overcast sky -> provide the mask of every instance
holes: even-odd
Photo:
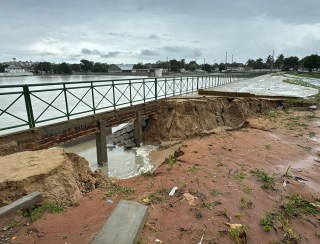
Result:
[[[209,63],[225,61],[226,52],[228,52],[228,63],[233,53],[233,60],[237,62],[245,62],[250,58],[266,58],[274,50],[277,57],[281,52],[286,56],[296,55],[300,58],[313,53],[320,53],[320,0],[230,0],[226,1],[218,0],[110,0],[0,0],[0,29],[1,33],[0,44],[0,62],[12,60],[13,57],[22,60],[78,63],[84,58],[95,62],[118,63],[154,62],[160,60],[185,58],[188,62],[195,59],[198,63],[203,63],[204,59]]]

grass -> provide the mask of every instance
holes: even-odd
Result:
[[[235,175],[235,177],[237,180],[242,180],[246,178],[246,174],[242,172],[238,173]]]
[[[217,168],[218,167],[220,167],[224,165],[222,162],[222,159],[218,157],[216,161]]]
[[[266,212],[265,217],[264,216],[261,220],[260,218],[260,223],[265,231],[269,232],[273,227],[273,220],[271,214],[268,212]]]
[[[193,165],[186,170],[186,172],[195,173],[201,169],[201,168],[196,166],[196,165],[193,164]]]
[[[267,150],[271,150],[272,146],[269,142],[268,144],[265,145],[265,149]]]
[[[214,206],[212,203],[210,203],[202,202],[202,207],[209,209],[207,210],[212,210]]]
[[[152,204],[157,204],[162,202],[168,198],[168,195],[170,191],[170,189],[162,188],[153,193],[151,193],[141,200],[144,200],[142,201],[149,205]]]
[[[169,166],[168,167],[170,170],[176,162],[176,159],[174,155],[173,154],[169,154],[168,159],[167,157],[167,162]]]
[[[320,74],[318,73],[299,73],[295,71],[287,71],[287,73],[293,75],[302,77],[313,78],[320,78]]]
[[[213,188],[214,189],[210,189],[210,194],[214,196],[222,195],[222,192],[219,191]]]
[[[252,188],[246,185],[244,185],[243,184],[242,189],[245,193],[250,194],[253,192]]]
[[[306,127],[308,126],[305,123],[301,122],[301,117],[299,116],[295,116],[297,117],[290,117],[285,119],[285,126],[291,130],[295,129],[299,127],[307,128]]]
[[[274,187],[274,178],[273,176],[269,176],[265,171],[257,169],[249,171],[258,178],[258,181],[262,183],[261,188],[264,189],[273,189]]]
[[[62,204],[51,202],[47,203],[45,203],[41,206],[37,207],[33,209],[28,210],[23,214],[26,216],[30,216],[32,221],[35,221],[41,218],[44,213],[60,213],[65,211],[65,207]]]
[[[149,171],[143,172],[142,171],[140,175],[143,177],[149,177],[154,176],[154,174],[151,170],[147,170]]]
[[[287,202],[279,209],[272,212],[273,213],[266,212],[265,216],[260,220],[260,224],[265,231],[269,232],[273,228],[275,223],[279,223],[282,227],[284,233],[283,238],[279,243],[299,243],[302,239],[301,235],[297,234],[293,229],[290,224],[291,220],[296,218],[303,219],[305,215],[312,215],[318,218],[320,215],[320,209],[310,204],[311,203],[298,194],[293,194],[286,197]]]
[[[282,176],[287,177],[291,177],[290,172],[290,171],[292,164],[290,164],[287,169],[284,175]]]
[[[104,197],[104,198],[120,196],[127,196],[133,193],[134,193],[135,189],[134,189],[130,187],[121,186],[116,184],[111,184],[110,188],[106,193]]]
[[[245,197],[241,197],[240,202],[240,208],[243,209],[248,209],[252,208],[253,202],[249,199]]]

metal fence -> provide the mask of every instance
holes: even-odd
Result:
[[[37,126],[94,114],[134,105],[164,98],[192,93],[198,90],[222,85],[248,78],[260,75],[256,73],[247,73],[245,74],[227,74],[198,76],[176,77],[144,78],[94,81],[88,81],[61,83],[31,84],[25,85],[14,85],[0,86],[0,132],[5,133],[16,131],[20,129],[33,128]]]

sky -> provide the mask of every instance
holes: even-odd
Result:
[[[79,63],[81,59],[87,59],[95,62],[132,64],[140,62],[144,63],[170,59],[184,59],[188,62],[195,60],[199,63],[225,62],[227,53],[227,62],[240,62],[245,63],[248,59],[267,58],[274,50],[275,58],[281,53],[287,56],[297,56],[301,58],[311,54],[320,53],[320,0],[230,0],[226,1],[218,0],[122,0],[18,0],[0,0],[0,62],[10,61],[14,58],[23,61],[39,61]]]

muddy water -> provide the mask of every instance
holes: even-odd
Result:
[[[120,179],[129,178],[152,169],[154,167],[150,162],[149,156],[150,152],[157,149],[157,146],[149,145],[143,146],[139,148],[135,148],[127,150],[123,147],[115,146],[109,143],[107,146],[108,161],[108,165],[100,168],[110,177],[115,177]],[[96,140],[91,140],[89,141],[72,146],[64,148],[66,152],[72,152],[77,154],[85,158],[89,163],[91,170],[95,170],[99,167],[97,163],[96,148]]]

